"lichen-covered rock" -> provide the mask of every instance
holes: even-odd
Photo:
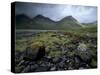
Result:
[[[82,43],[79,43],[78,48],[77,46],[77,50],[82,51],[86,51],[87,49],[87,48],[86,44]]]
[[[88,51],[82,52],[84,51],[77,51],[76,55],[77,55],[83,60],[81,61],[86,61],[86,62],[91,59],[92,56],[91,55]]]
[[[75,55],[78,55],[82,60],[83,61],[87,62],[91,60],[91,59],[95,53],[94,54],[92,49],[91,51],[88,46],[84,43],[79,43],[79,44],[76,51],[75,50]]]

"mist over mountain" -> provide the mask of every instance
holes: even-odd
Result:
[[[36,15],[40,14],[51,19],[55,21],[59,21],[65,17],[68,16],[72,15],[70,16],[72,16],[76,19],[81,23],[87,23],[92,22],[97,20],[97,7],[93,6],[86,6],[74,5],[60,4],[53,4],[39,3],[30,3],[20,2],[16,2],[16,7],[15,5],[16,10],[15,8],[16,15],[23,14],[27,15],[31,18],[35,17]]]

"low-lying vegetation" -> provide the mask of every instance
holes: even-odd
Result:
[[[15,60],[16,64],[15,71],[18,72],[29,72],[46,71],[64,70],[79,69],[83,69],[96,68],[97,66],[97,28],[95,27],[86,27],[84,28],[68,30],[52,31],[53,30],[49,31],[41,32],[41,31],[37,33],[33,32],[32,31],[30,35],[26,35],[29,34],[24,32],[20,34],[20,32],[16,34],[16,45]]]

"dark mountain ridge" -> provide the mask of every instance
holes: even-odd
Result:
[[[70,27],[70,29],[82,27],[80,23],[74,18],[71,16],[64,17],[64,18],[59,21],[55,22],[57,21],[54,21],[47,17],[41,16],[43,15],[38,15],[33,18],[29,18],[29,17],[23,14],[19,14],[21,15],[16,15],[16,29],[48,29],[46,30],[50,29],[50,30],[54,29],[52,30],[57,29],[62,29],[60,30],[65,29],[69,29]]]

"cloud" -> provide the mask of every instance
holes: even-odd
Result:
[[[87,22],[85,23],[90,22],[92,22],[97,20],[97,8],[96,7],[84,6],[77,6],[73,5],[59,4],[61,5],[57,4],[45,4],[31,3],[16,3],[16,14],[25,14],[32,18],[37,15],[40,14],[44,16],[48,17],[53,20],[56,21],[58,21],[67,16],[71,15],[75,18],[80,22],[82,23],[83,22]]]

